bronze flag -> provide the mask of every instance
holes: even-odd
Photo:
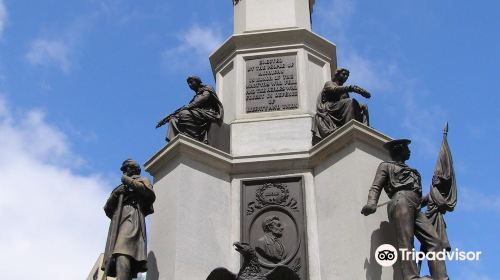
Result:
[[[426,215],[436,229],[447,250],[451,250],[446,231],[446,225],[443,214],[453,211],[457,203],[457,191],[455,174],[453,166],[452,154],[447,141],[448,123],[446,123],[444,129],[442,142],[437,162],[435,168],[430,189],[429,200]]]

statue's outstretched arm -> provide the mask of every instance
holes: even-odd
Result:
[[[324,86],[323,91],[330,95],[337,96],[341,96],[346,93],[353,92],[357,93],[366,98],[370,98],[371,94],[366,90],[356,85],[344,85],[340,86],[331,81],[327,82],[326,82]]]
[[[350,92],[352,92],[351,87],[352,86],[340,86],[331,81],[327,81],[324,86],[323,91],[330,95],[339,96],[340,96],[343,94]]]
[[[370,98],[371,96],[371,94],[366,90],[356,85],[349,85],[350,88],[349,92],[353,92],[357,93],[366,98]]]
[[[177,109],[177,110],[161,119],[157,122],[156,128],[158,128],[168,123],[173,116],[174,116],[182,110],[187,108],[187,106],[183,106]]]

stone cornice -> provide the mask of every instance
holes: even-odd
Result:
[[[217,74],[217,70],[223,67],[228,62],[232,60],[236,54],[245,53],[253,53],[257,51],[268,51],[283,50],[289,52],[291,47],[301,48],[305,48],[309,50],[313,53],[325,59],[333,62],[332,65],[336,64],[335,58],[336,50],[336,46],[326,39],[306,29],[301,29],[296,28],[292,29],[286,29],[263,31],[233,35],[228,39],[215,51],[210,56],[210,61],[213,72]]]
[[[200,162],[215,169],[220,170],[232,175],[236,174],[264,172],[268,170],[281,171],[307,169],[311,169],[318,165],[322,160],[356,142],[361,142],[383,152],[383,144],[391,140],[391,138],[379,132],[356,121],[351,121],[344,126],[307,151],[249,156],[241,156],[235,157],[219,150],[183,135],[179,135],[153,155],[144,165],[146,170],[154,177],[172,160],[181,158],[181,156],[187,157],[192,160]]]
[[[336,153],[352,143],[358,141],[367,144],[385,152],[383,144],[391,140],[391,138],[372,128],[364,125],[354,120],[352,120],[324,139],[319,143],[310,149],[311,164],[314,166],[320,162],[324,158],[329,156],[334,153]]]

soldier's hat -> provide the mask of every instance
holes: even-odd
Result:
[[[126,159],[122,164],[121,168],[119,169],[122,171],[124,171],[127,165],[128,166],[133,166],[140,170],[140,166],[135,160],[131,159]]]
[[[390,151],[391,150],[392,150],[394,146],[400,145],[402,144],[407,145],[411,143],[411,140],[407,139],[396,139],[388,142],[383,145],[384,148]]]

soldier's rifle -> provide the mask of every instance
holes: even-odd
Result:
[[[106,264],[104,272],[102,276],[101,280],[106,280],[108,274],[111,268],[112,258],[112,254],[115,246],[119,228],[122,212],[124,194],[120,192],[118,200],[117,206],[112,218],[111,229],[110,227],[111,234],[110,234],[107,246],[108,258],[105,260]],[[123,186],[122,184],[118,187]]]

